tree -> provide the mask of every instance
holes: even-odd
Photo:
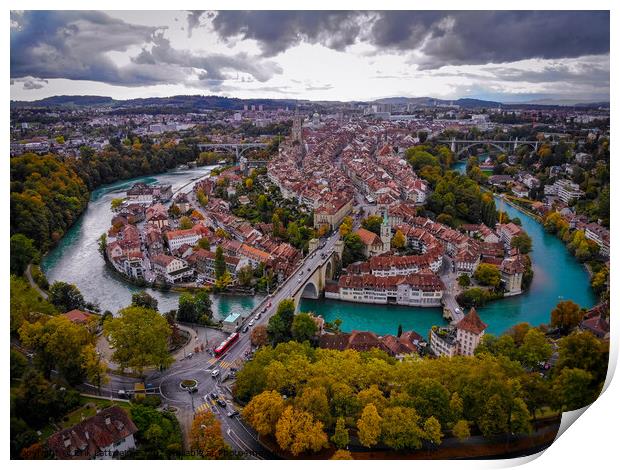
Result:
[[[480,430],[485,437],[489,437],[500,434],[506,433],[508,430],[509,415],[506,408],[502,402],[502,398],[497,394],[493,394],[487,402],[484,412],[478,421],[478,426]]]
[[[218,245],[215,252],[214,268],[215,272],[216,279],[222,278],[226,270],[226,263],[223,248],[219,245]]]
[[[154,310],[142,307],[128,307],[119,311],[119,316],[107,321],[104,326],[105,333],[114,349],[112,360],[120,365],[121,369],[132,368],[141,375],[144,369],[149,366],[166,367],[173,362],[168,347],[168,342],[171,335],[171,330],[166,319]]]
[[[93,348],[94,339],[84,326],[73,323],[64,316],[57,316],[47,319],[43,319],[34,323],[25,322],[19,330],[20,338],[24,346],[35,351],[35,363],[48,379],[53,369],[58,370],[63,377],[73,384],[80,382],[84,376],[85,352],[87,347]]]
[[[212,317],[212,302],[209,293],[205,288],[194,295],[187,293],[180,294],[179,301],[176,315],[176,319],[181,322],[207,324]]]
[[[431,416],[425,420],[423,428],[424,432],[425,439],[435,445],[440,445],[443,435],[441,431],[441,426],[438,420],[433,416]]]
[[[501,281],[501,274],[497,266],[492,264],[484,263],[480,263],[476,269],[473,276],[479,283],[486,286],[490,286],[495,288],[498,287]]]
[[[57,307],[60,311],[65,312],[76,309],[83,309],[86,304],[82,295],[75,285],[60,281],[56,281],[51,285],[49,293],[49,301]]]
[[[299,342],[308,341],[312,340],[315,336],[317,332],[317,326],[315,322],[311,316],[307,313],[300,313],[294,317],[291,330],[292,336],[294,340]]]
[[[455,423],[452,429],[453,435],[458,439],[462,441],[470,437],[470,430],[469,423],[465,420],[460,420]]]
[[[401,230],[397,230],[391,241],[391,247],[397,250],[401,250],[406,247],[407,241],[404,235]]]
[[[353,224],[353,220],[350,216],[346,216],[343,220],[339,228],[339,233],[341,237],[342,238],[346,236],[352,232]]]
[[[398,326],[397,333],[397,337],[399,337],[400,338],[403,332],[403,329],[402,324],[399,324]]]
[[[371,403],[364,407],[361,417],[357,422],[358,436],[360,443],[366,447],[372,447],[378,443],[381,432],[382,419],[379,415],[375,406]]]
[[[527,406],[523,399],[518,397],[513,400],[513,404],[510,419],[510,431],[515,434],[529,434],[532,429],[530,421],[530,414]]]
[[[190,432],[190,449],[204,459],[224,459],[229,457],[231,453],[231,449],[224,439],[222,435],[220,422],[215,418],[214,414],[208,411],[204,411],[197,414],[194,418]]]
[[[291,330],[294,319],[295,305],[293,299],[284,299],[279,304],[275,315],[270,318],[267,327],[268,336],[271,343],[275,344],[288,341],[291,337]]]
[[[255,396],[242,411],[242,415],[248,422],[259,434],[264,436],[274,434],[276,430],[276,425],[284,410],[285,405],[284,400],[278,392],[273,391],[265,391]]]
[[[359,235],[355,233],[350,233],[344,237],[344,247],[342,261],[342,265],[347,266],[352,263],[358,261],[365,259],[364,252],[364,245]]]
[[[462,273],[458,278],[458,282],[459,286],[463,288],[468,287],[471,285],[471,281],[469,276],[465,273]]]
[[[182,216],[179,222],[179,229],[184,230],[190,229],[193,227],[193,223],[189,217],[185,216]]]
[[[423,432],[418,423],[419,416],[415,409],[406,407],[396,406],[387,408],[383,411],[383,417],[380,423],[381,435],[381,439],[385,445],[393,449],[416,449],[421,447],[421,440],[423,436]],[[360,439],[360,442],[365,445]]]
[[[578,325],[584,315],[577,304],[569,300],[559,302],[555,308],[551,311],[551,325],[560,329],[564,332],[567,332],[573,329]]]
[[[259,347],[267,345],[269,341],[267,329],[264,325],[257,325],[252,331],[250,336],[251,344],[256,347]]]
[[[602,342],[589,332],[575,332],[559,340],[558,359],[555,368],[559,371],[565,368],[580,368],[593,374],[596,387],[602,386],[607,374],[609,355],[608,343]]]
[[[322,424],[318,421],[314,420],[311,414],[288,406],[284,411],[277,422],[275,436],[279,446],[284,450],[290,452],[294,457],[306,451],[311,451],[316,452],[327,446],[328,439],[322,428]]]
[[[552,346],[547,340],[544,334],[539,329],[530,329],[525,335],[522,346],[518,349],[518,356],[521,363],[528,368],[533,368],[542,362],[546,362],[551,357],[552,351]]]
[[[336,421],[335,431],[330,440],[334,443],[338,449],[342,449],[348,446],[349,442],[349,432],[346,426],[345,417],[338,417]]]
[[[520,252],[518,253],[524,254],[529,253],[532,249],[532,241],[530,237],[526,232],[523,232],[518,235],[514,236],[510,241],[511,247],[515,248]]]
[[[33,240],[21,234],[16,234],[10,237],[10,267],[11,273],[18,275],[22,275],[28,265],[32,262],[38,263],[40,256],[39,251],[34,247]]]
[[[111,207],[112,211],[117,212],[121,208],[123,203],[123,199],[121,198],[113,198],[111,202]]]
[[[92,346],[83,348],[83,367],[87,379],[91,384],[96,386],[100,395],[101,392],[101,386],[109,382],[109,378],[107,372],[108,367],[105,361],[101,359],[101,354]]]
[[[383,220],[382,216],[376,215],[372,215],[362,220],[362,227],[380,236],[381,227]]]
[[[254,278],[253,270],[251,265],[247,265],[240,268],[237,272],[237,279],[240,285],[247,287],[251,285]]]
[[[564,368],[561,372],[554,380],[552,389],[552,393],[555,398],[558,408],[562,411],[569,411],[579,409],[590,404],[596,399],[597,393],[593,390],[592,383],[593,375],[583,369],[569,368]]]
[[[329,460],[353,460],[353,458],[350,452],[346,450],[340,449],[338,449],[332,456]]]
[[[140,291],[132,294],[132,299],[131,306],[148,308],[157,311],[158,307],[158,301],[153,297],[145,291]]]
[[[210,250],[210,242],[208,238],[204,237],[200,239],[199,239],[197,243],[197,245],[200,249],[209,250]]]

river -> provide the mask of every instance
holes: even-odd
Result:
[[[43,260],[42,267],[50,282],[61,280],[76,284],[87,300],[98,302],[102,309],[114,312],[130,304],[132,293],[139,290],[114,276],[106,266],[98,250],[98,237],[109,228],[112,212],[109,204],[113,198],[122,196],[124,191],[135,182],[171,184],[175,190],[210,171],[211,166],[187,170],[175,170],[164,174],[133,179],[102,187],[92,192],[88,208],[55,248]],[[497,335],[516,323],[525,322],[535,325],[548,322],[551,310],[561,300],[572,300],[584,307],[593,306],[597,299],[589,286],[589,279],[585,268],[573,258],[559,239],[546,233],[536,220],[506,204],[503,209],[512,217],[518,216],[533,242],[532,260],[535,274],[532,286],[525,294],[493,302],[478,310],[483,320],[489,325],[488,331]],[[415,308],[392,306],[376,306],[327,300],[302,299],[300,310],[317,312],[330,322],[339,317],[344,331],[369,330],[381,334],[396,334],[399,323],[406,330],[412,329],[425,336],[432,325],[445,323],[440,308]],[[259,302],[258,298],[238,296],[219,296],[213,295],[214,317],[222,318],[233,312],[249,312]],[[163,312],[176,308],[179,294],[174,292],[163,292],[147,289],[159,302],[159,309]],[[454,168],[464,172],[465,162],[458,162]]]
[[[79,288],[87,301],[96,301],[103,310],[115,312],[131,303],[131,294],[141,289],[130,285],[118,278],[106,266],[102,257],[98,251],[98,237],[109,229],[112,216],[111,200],[116,197],[122,197],[127,189],[136,182],[171,184],[174,192],[193,180],[209,174],[213,166],[182,170],[175,170],[162,174],[132,179],[100,187],[91,193],[89,205],[78,221],[71,227],[56,247],[45,256],[41,265],[50,283],[57,280],[73,283]],[[214,318],[224,318],[231,312],[250,312],[260,299],[247,296],[229,296],[213,295]],[[145,289],[159,301],[159,311],[164,312],[177,308],[179,294],[175,292],[163,292],[151,289]],[[183,189],[187,192],[193,185]]]
[[[549,322],[551,310],[562,300],[571,300],[583,307],[591,307],[598,301],[590,286],[587,271],[568,251],[563,243],[556,237],[545,232],[544,228],[534,218],[504,203],[502,208],[511,218],[519,217],[523,227],[531,237],[533,249],[531,256],[533,264],[534,278],[530,289],[523,294],[492,302],[477,310],[483,321],[489,325],[486,332],[500,334],[517,323],[527,322],[535,326]],[[328,322],[340,317],[343,331],[360,330],[370,330],[380,334],[396,334],[399,323],[406,330],[412,329],[425,337],[432,326],[446,323],[442,318],[441,309],[431,309],[368,305],[348,303],[330,300],[317,300],[303,299],[299,309],[303,311],[313,311],[322,315]],[[461,173],[465,172],[466,161],[459,161],[452,167]],[[496,197],[496,204],[500,207],[500,201]]]

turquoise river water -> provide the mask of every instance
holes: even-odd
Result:
[[[102,187],[93,192],[87,210],[60,242],[43,260],[42,267],[50,282],[61,280],[76,284],[87,300],[97,301],[102,309],[114,312],[130,304],[132,293],[139,290],[114,276],[106,266],[98,251],[98,237],[108,229],[112,215],[109,202],[120,195],[136,181],[171,184],[175,190],[208,173],[210,168],[202,168],[173,171],[159,175],[133,179]],[[496,301],[478,310],[482,318],[489,325],[488,332],[501,333],[514,324],[525,321],[535,325],[549,321],[550,310],[561,300],[570,299],[585,307],[591,306],[597,301],[590,288],[587,272],[570,254],[560,240],[546,233],[537,221],[507,205],[503,208],[512,217],[518,216],[534,243],[532,256],[535,274],[532,286],[526,294]],[[328,322],[340,317],[343,330],[370,330],[379,334],[396,333],[399,323],[405,330],[412,329],[425,336],[432,325],[444,323],[440,309],[433,309],[355,304],[336,301],[303,299],[299,309],[303,311],[312,311],[323,315]],[[232,312],[248,312],[259,302],[259,298],[233,296],[213,296],[215,317],[223,318]],[[149,289],[149,293],[158,299],[160,311],[164,312],[177,307],[179,293],[154,291]]]

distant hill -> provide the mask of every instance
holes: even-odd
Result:
[[[411,104],[419,106],[451,105],[456,105],[467,108],[486,108],[501,107],[502,103],[494,101],[489,101],[470,98],[462,98],[454,100],[446,100],[429,97],[418,97],[414,98],[400,97],[391,97],[375,100],[374,103],[378,103],[398,105],[402,105]]]
[[[242,109],[244,105],[263,105],[265,109],[270,109],[288,107],[292,109],[299,108],[305,110],[320,108],[325,106],[344,105],[342,101],[317,101],[286,99],[243,99],[218,96],[187,95],[119,100],[104,96],[60,95],[33,101],[11,101],[11,108],[87,107],[100,106],[107,106],[118,109],[131,108],[174,108],[185,112],[212,109],[237,110]],[[418,106],[455,105],[465,108],[525,108],[538,106],[553,107],[563,106],[588,108],[609,107],[609,102],[585,103],[574,100],[555,100],[551,99],[516,103],[505,103],[469,98],[462,98],[454,100],[446,100],[429,97],[390,97],[369,101],[355,101],[348,104],[363,105],[377,103],[400,105],[412,104]]]

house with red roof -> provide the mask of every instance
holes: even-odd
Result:
[[[63,460],[71,459],[82,460],[95,459],[99,460],[108,459],[118,459],[136,448],[134,435],[138,430],[126,411],[117,406],[107,408],[71,427],[57,432],[51,435],[46,443],[56,459]]]

